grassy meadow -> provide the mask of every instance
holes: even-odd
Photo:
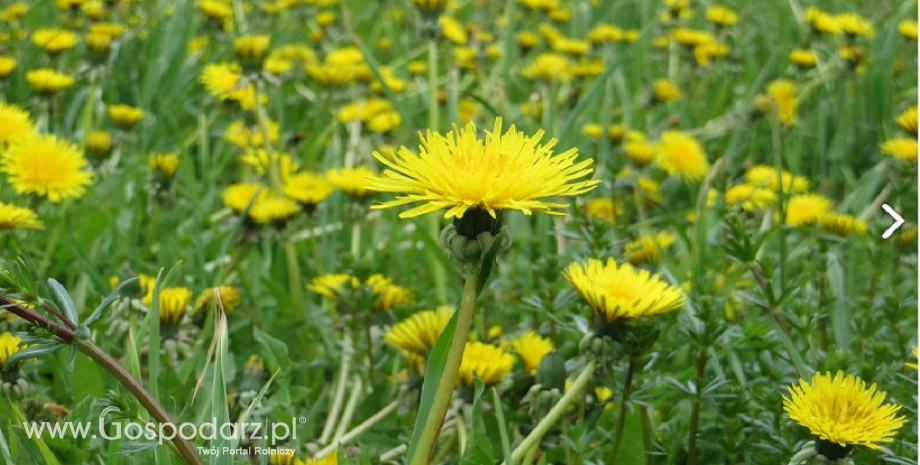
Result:
[[[1,0],[0,22],[0,464],[606,464],[610,465],[907,464],[917,463],[917,2],[907,0],[624,1],[582,0]],[[261,423],[261,435],[164,438],[132,427],[147,424]],[[34,436],[29,425],[91,422],[90,435]],[[893,220],[885,204],[907,221],[883,240]]]

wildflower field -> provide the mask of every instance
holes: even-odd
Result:
[[[917,431],[917,2],[908,0],[649,0],[3,0],[0,14],[0,464],[606,464],[611,465],[916,464]]]

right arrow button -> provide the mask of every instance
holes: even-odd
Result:
[[[896,221],[883,233],[882,238],[887,239],[891,237],[894,232],[901,226],[905,223],[904,219],[895,211],[887,204],[883,204],[882,209],[892,217]]]

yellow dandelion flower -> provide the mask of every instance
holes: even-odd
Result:
[[[918,40],[918,22],[911,20],[903,20],[898,24],[898,29],[902,36],[906,39],[914,41]]]
[[[734,25],[737,21],[737,13],[732,9],[722,5],[715,5],[709,8],[708,8],[705,15],[707,20],[719,26],[727,26]]]
[[[916,139],[918,134],[918,105],[913,105],[897,116],[896,121],[900,127],[911,135]]]
[[[185,313],[192,298],[192,291],[184,287],[169,287],[160,290],[159,299],[159,313],[160,321],[166,323],[177,323]]]
[[[251,34],[238,37],[234,40],[233,45],[234,51],[238,58],[243,62],[254,61],[260,62],[265,56],[270,44],[270,36],[263,34]]]
[[[497,118],[492,132],[487,132],[484,140],[478,139],[476,126],[471,122],[462,130],[456,127],[445,136],[429,131],[416,154],[405,147],[401,148],[394,160],[388,160],[375,152],[375,157],[390,168],[373,180],[372,190],[407,194],[392,201],[371,208],[385,208],[419,202],[425,203],[400,214],[403,219],[447,208],[446,218],[461,218],[469,209],[484,210],[495,219],[498,210],[515,209],[530,215],[534,211],[553,214],[562,214],[553,209],[564,208],[565,204],[547,202],[539,199],[554,196],[572,196],[591,191],[600,181],[572,181],[589,175],[592,171],[590,159],[576,163],[577,149],[571,149],[555,156],[551,151],[557,140],[541,145],[542,130],[530,138],[512,127],[501,136],[501,118]]]
[[[397,285],[391,279],[380,274],[373,274],[367,280],[365,284],[370,287],[371,291],[375,297],[374,309],[380,311],[386,311],[394,307],[412,302],[411,292],[407,289]]]
[[[6,78],[12,71],[17,66],[17,61],[13,58],[1,55],[0,56],[0,79]]]
[[[365,122],[374,116],[389,111],[393,109],[392,103],[385,99],[379,98],[371,98],[373,99],[362,100],[350,103],[340,108],[337,114],[337,119],[343,123],[347,122],[360,121]]]
[[[195,4],[201,12],[208,18],[222,22],[229,19],[233,16],[233,9],[232,5],[229,1],[215,0],[200,0]]]
[[[527,372],[532,374],[535,373],[540,363],[544,356],[553,350],[553,345],[550,339],[542,337],[534,331],[528,331],[528,332],[511,339],[508,344],[513,351],[520,357]]]
[[[893,404],[883,404],[887,393],[877,390],[875,383],[867,389],[864,381],[857,377],[839,371],[832,377],[830,372],[815,374],[810,382],[800,379],[798,385],[789,386],[789,396],[783,396],[784,409],[794,421],[807,428],[822,440],[830,442],[842,447],[853,446],[863,446],[877,450],[881,449],[880,443],[891,443],[898,429],[906,423],[906,417],[896,415],[901,406]]]
[[[779,175],[773,167],[766,165],[755,165],[747,170],[744,177],[747,183],[754,186],[767,188],[774,191],[779,191],[781,184],[783,192],[790,193],[803,193],[808,191],[810,187],[809,180],[805,177],[794,175],[788,171],[784,170]]]
[[[725,192],[725,202],[729,205],[740,205],[743,210],[749,212],[762,211],[774,205],[777,200],[777,196],[774,190],[746,183],[741,183],[729,187]]]
[[[266,149],[247,149],[245,153],[239,157],[240,162],[254,168],[257,173],[262,174],[268,173],[270,169],[270,164],[274,164],[282,181],[286,180],[296,172],[300,167],[298,162],[286,152],[272,152],[271,159]]]
[[[585,40],[581,40],[564,37],[552,42],[551,46],[554,51],[575,57],[581,57],[586,55],[590,49],[590,42]]]
[[[794,83],[787,80],[781,79],[772,82],[768,85],[766,94],[758,97],[754,104],[758,110],[764,113],[768,113],[775,114],[779,121],[787,126],[791,126],[796,123],[797,113],[797,91]]]
[[[172,178],[178,168],[179,160],[179,155],[172,153],[152,153],[149,158],[149,166],[154,172],[162,174],[166,178]]]
[[[868,228],[867,223],[851,215],[832,213],[826,213],[818,216],[817,221],[820,228],[826,231],[845,237],[855,234],[859,235],[867,233]]]
[[[365,166],[355,166],[357,167],[331,169],[327,171],[326,176],[328,181],[337,188],[340,189],[350,196],[357,198],[362,198],[372,195],[375,191],[370,189],[373,177],[378,173]]]
[[[841,27],[836,17],[815,7],[809,7],[806,11],[806,19],[816,31],[829,34],[839,34],[841,30]]]
[[[318,25],[322,28],[326,28],[330,26],[336,22],[337,16],[335,12],[329,11],[323,11],[316,15],[315,19]]]
[[[530,79],[540,81],[553,81],[563,79],[567,76],[567,70],[569,66],[569,60],[565,55],[554,53],[541,53],[529,64],[522,69],[521,74]]]
[[[474,386],[475,375],[479,377],[485,385],[492,385],[499,382],[502,378],[510,372],[516,363],[516,359],[513,355],[494,345],[480,342],[467,342],[463,353],[458,376],[461,383],[467,386]]]
[[[43,28],[33,32],[32,37],[32,42],[43,49],[50,54],[56,54],[74,47],[77,43],[77,35],[71,31],[63,29]]]
[[[589,31],[587,37],[589,41],[596,44],[605,43],[611,43],[623,41],[625,36],[624,31],[620,28],[616,26],[607,24],[599,24]]]
[[[794,65],[800,68],[810,68],[815,66],[817,62],[817,56],[814,51],[807,49],[794,49],[790,52],[789,59]]]
[[[202,71],[199,79],[209,94],[222,100],[238,102],[243,109],[252,109],[255,105],[255,89],[253,85],[245,80],[238,65],[234,63],[213,63],[205,66]]]
[[[609,221],[614,224],[618,213],[623,207],[617,202],[609,198],[594,198],[587,201],[585,208],[587,216],[594,218],[601,218]]]
[[[330,196],[334,189],[332,185],[320,174],[315,172],[304,172],[287,177],[283,184],[283,191],[286,196],[302,205],[306,209],[313,207]]]
[[[918,158],[918,140],[911,138],[893,138],[882,143],[880,147],[881,151],[898,159],[910,162],[916,162]]]
[[[97,54],[104,54],[110,50],[113,39],[109,35],[101,33],[87,33],[84,37],[84,42],[91,51]]]
[[[0,148],[6,143],[12,142],[35,135],[36,129],[29,112],[13,104],[8,104],[0,100]]]
[[[669,34],[670,39],[675,41],[684,46],[691,49],[706,43],[716,42],[716,38],[710,33],[706,31],[680,27],[672,29]]]
[[[105,131],[98,130],[92,131],[86,135],[85,144],[87,151],[91,154],[98,156],[105,155],[111,150],[112,144],[112,138],[111,134]]]
[[[678,100],[681,94],[679,88],[674,83],[667,79],[658,79],[652,83],[652,93],[653,101],[657,103],[662,102],[670,102]]]
[[[215,300],[215,292],[217,293],[221,304],[225,311],[232,311],[240,304],[240,298],[239,287],[235,286],[224,285],[219,287],[208,288],[202,291],[195,300],[194,309],[196,313],[210,308]]]
[[[63,90],[73,87],[76,81],[74,77],[67,74],[57,72],[49,68],[40,68],[31,70],[26,73],[26,79],[31,88],[36,92],[40,94],[55,94]]]
[[[109,36],[113,40],[117,39],[125,33],[128,28],[124,25],[115,23],[95,22],[89,25],[89,34],[101,34]]]
[[[0,157],[0,171],[6,173],[15,192],[19,194],[34,194],[46,198],[53,203],[67,198],[80,198],[85,192],[85,188],[92,183],[92,173],[86,170],[87,162],[79,148],[69,142],[51,135],[36,135],[13,143]]]
[[[646,165],[654,161],[658,153],[658,148],[655,144],[642,140],[640,141],[631,141],[627,142],[623,145],[623,149],[628,158],[637,165],[642,166]]]
[[[702,147],[696,139],[680,131],[666,131],[661,134],[661,139],[656,146],[657,150],[655,162],[661,168],[670,174],[689,181],[694,181],[703,178],[709,169],[709,165]]]
[[[355,289],[359,284],[358,279],[348,274],[341,273],[335,274],[325,274],[314,278],[306,288],[330,299],[335,300],[339,299],[343,293],[349,289]]]
[[[391,131],[402,123],[402,117],[397,111],[388,111],[376,115],[370,118],[367,124],[368,129],[374,132],[378,132],[382,133]]]
[[[800,194],[795,195],[788,199],[788,203],[785,210],[786,218],[786,224],[793,225],[802,225],[810,223],[814,221],[820,216],[830,212],[833,208],[830,199],[819,194]]]
[[[660,277],[645,270],[636,270],[629,263],[619,264],[611,258],[605,263],[598,259],[588,259],[584,264],[576,262],[572,264],[562,273],[595,312],[606,317],[608,321],[634,319],[653,316],[677,310],[684,304],[684,295],[680,289],[664,281]]]
[[[0,202],[0,231],[11,229],[44,229],[43,223],[38,219],[38,215],[32,210],[26,207],[20,207],[10,204]]]
[[[593,138],[600,138],[603,133],[603,129],[601,125],[596,123],[586,123],[582,128],[582,134],[586,135]]]
[[[461,23],[452,16],[448,15],[441,15],[438,21],[441,27],[441,32],[445,38],[457,45],[463,45],[467,43],[469,39],[468,36]]]
[[[265,147],[265,134],[258,125],[248,126],[244,120],[237,120],[230,123],[225,130],[225,139],[238,147],[245,149]],[[269,142],[277,142],[280,134],[280,127],[278,123],[268,119],[266,123]]]
[[[712,61],[717,58],[722,58],[728,55],[730,50],[727,44],[716,42],[708,42],[695,47],[693,51],[694,57],[699,65],[704,66],[708,65]]]
[[[668,249],[676,240],[675,234],[668,232],[661,232],[651,235],[644,235],[633,241],[626,244],[625,249],[625,254],[630,264],[635,265],[657,262],[662,251]]]
[[[292,200],[286,197],[279,197],[272,195],[267,195],[253,204],[249,211],[249,215],[255,223],[267,224],[282,225],[301,211],[300,206]]]
[[[22,360],[14,365],[16,366],[7,367],[7,362],[11,356],[23,348],[25,348],[20,346],[22,340],[20,337],[13,335],[11,332],[7,331],[0,334],[0,369],[4,370],[9,368],[16,369],[24,362]]]
[[[145,112],[143,109],[123,104],[114,104],[108,106],[108,115],[116,124],[125,129],[130,129],[145,116]]]
[[[241,213],[248,205],[256,203],[268,195],[269,188],[263,184],[252,182],[240,183],[231,185],[224,189],[221,195],[224,205],[230,208],[236,213]]]
[[[842,31],[851,36],[856,36],[875,37],[875,32],[874,27],[867,21],[860,16],[854,13],[844,13],[836,16],[836,20],[838,25]]]
[[[384,338],[386,342],[403,351],[425,356],[432,348],[443,331],[454,312],[453,308],[446,306],[440,306],[433,310],[420,311],[392,326]]]

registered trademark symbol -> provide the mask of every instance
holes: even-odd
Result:
[[[308,421],[307,420],[305,416],[300,416],[299,418],[299,422],[300,424],[304,424]]]

